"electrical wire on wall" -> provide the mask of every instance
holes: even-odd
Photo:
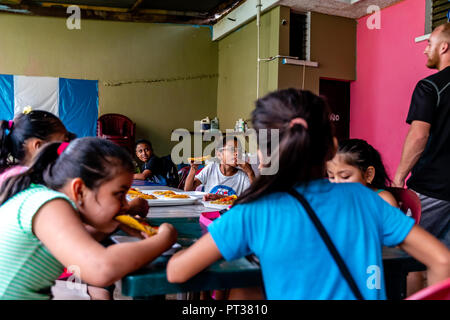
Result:
[[[262,4],[261,6],[261,0],[258,0],[256,5],[257,13],[256,25],[257,27],[257,89],[256,91],[257,99],[259,99],[260,77],[260,61],[261,63],[260,54],[260,17]]]
[[[303,64],[303,70],[302,85],[302,90],[304,90],[305,76],[305,72],[306,64]]]

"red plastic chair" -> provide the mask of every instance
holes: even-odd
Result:
[[[99,117],[97,121],[97,136],[111,141],[117,144],[126,148],[132,154],[134,153],[135,133],[135,124],[127,117],[121,114],[109,113],[110,114],[105,114]]]
[[[450,278],[436,284],[423,289],[419,291],[404,300],[450,300]]]
[[[184,188],[185,182],[190,170],[190,166],[184,166],[178,171],[179,179],[180,183],[179,181],[178,189],[180,189],[184,190]],[[202,171],[204,167],[202,167],[196,171],[196,175]],[[196,191],[198,191],[197,189]]]
[[[408,189],[398,188],[390,187],[392,188],[388,188],[388,191],[391,192],[394,197],[397,201],[399,205],[401,210],[406,214],[408,212],[408,208],[411,212],[412,217],[415,221],[415,224],[419,224],[421,217],[421,206],[420,199],[414,191]]]

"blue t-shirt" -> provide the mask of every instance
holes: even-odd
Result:
[[[286,193],[277,192],[261,198],[253,202],[235,206],[209,226],[209,231],[225,260],[233,260],[254,253],[260,261],[267,298],[278,300],[355,299],[353,294],[318,232],[298,200]],[[382,246],[396,246],[404,240],[414,224],[414,220],[390,205],[371,190],[358,183],[347,183],[335,184],[324,179],[310,182],[307,187],[302,185],[296,188],[308,201],[321,221],[349,269],[365,299],[386,299],[382,258]]]

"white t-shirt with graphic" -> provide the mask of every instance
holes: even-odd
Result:
[[[250,181],[247,175],[243,170],[239,169],[235,174],[231,176],[224,176],[220,170],[220,164],[216,162],[212,162],[205,167],[201,172],[196,175],[196,177],[204,186],[204,191],[209,193],[225,195],[227,196],[234,195],[240,196],[250,185]]]

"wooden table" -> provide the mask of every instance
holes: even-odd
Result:
[[[121,282],[122,292],[123,296],[130,296],[136,299],[142,299],[157,295],[161,295],[186,292],[197,292],[217,289],[238,288],[260,286],[262,283],[261,271],[258,265],[243,258],[232,261],[219,260],[202,272],[186,282],[181,284],[175,284],[167,282],[166,273],[166,267],[169,257],[161,256],[140,270],[124,277]],[[150,214],[149,222],[153,225],[158,225],[164,222],[170,222],[178,231],[178,243],[185,247],[192,245],[203,233],[198,221],[198,217],[168,218],[152,218]]]
[[[388,300],[401,300],[406,298],[406,280],[409,272],[422,271],[426,270],[426,266],[419,262],[400,249],[384,247],[383,250],[383,263],[385,278],[386,292]]]
[[[166,273],[166,265],[169,257],[161,256],[142,269],[126,276],[122,280],[122,294],[136,298],[145,298],[150,296],[184,292],[195,292],[208,290],[259,286],[263,285],[260,269],[258,265],[243,258],[233,261],[220,260],[184,284],[172,284],[167,282]],[[217,209],[209,209],[200,204],[185,206],[151,207],[147,216],[151,224],[158,225],[166,221],[173,224],[179,233],[177,242],[184,247],[191,246],[203,233],[198,220],[201,212],[206,211],[217,211]],[[409,272],[426,270],[425,266],[414,259],[400,249],[383,247],[383,263],[387,298],[392,301],[406,298],[406,278]],[[140,189],[167,190],[182,191],[174,188],[157,186],[147,186]]]
[[[232,261],[221,260],[215,263],[193,278],[182,284],[167,283],[166,272],[166,267],[169,257],[161,256],[142,269],[128,275],[122,279],[122,294],[138,299],[144,299],[152,296],[186,292],[197,292],[218,289],[253,287],[263,285],[261,271],[258,265],[243,258]],[[406,277],[408,272],[425,270],[424,266],[399,249],[384,247],[383,252],[383,260],[387,298],[391,300],[404,299],[406,295]],[[196,217],[172,218],[153,218],[149,218],[151,224],[158,225],[164,222],[170,222],[179,232],[178,242],[184,247],[192,245],[202,234],[202,230]]]

